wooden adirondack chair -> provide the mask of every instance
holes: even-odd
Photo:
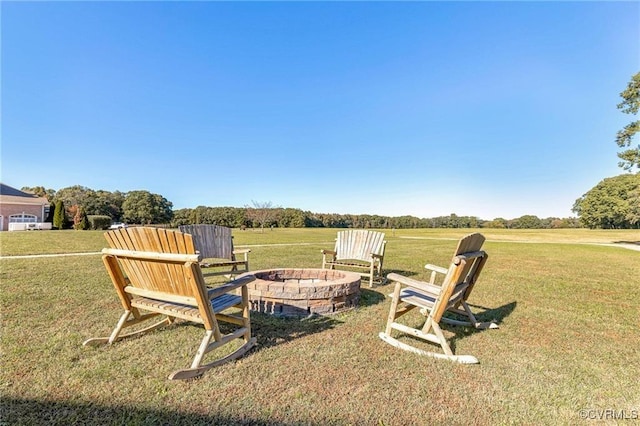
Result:
[[[224,270],[212,272],[207,270],[206,275],[222,275],[233,276],[249,271],[249,265],[248,254],[251,249],[245,249],[235,250],[233,244],[232,230],[227,227],[209,224],[198,224],[194,225],[182,225],[178,227],[180,231],[192,235],[196,249],[201,256],[201,267],[206,268],[224,268]],[[241,260],[236,259],[236,255],[244,255]]]
[[[426,268],[432,271],[429,282],[416,280],[394,273],[389,274],[386,278],[397,283],[391,296],[392,301],[385,331],[378,334],[382,340],[396,347],[421,355],[451,360],[467,364],[479,362],[472,355],[454,355],[440,327],[440,322],[472,326],[476,328],[499,328],[494,322],[479,323],[466,302],[488,257],[487,253],[481,250],[485,237],[478,233],[473,233],[461,239],[448,269],[427,264]],[[426,351],[402,342],[392,337],[391,333],[394,329],[406,334],[440,345],[444,354]],[[413,328],[405,324],[399,323],[397,319],[417,307],[427,318],[422,328]],[[468,322],[444,316],[446,312],[467,316]],[[435,277],[438,272],[444,274],[444,279],[441,285],[435,284]]]
[[[382,276],[382,268],[386,241],[384,240],[385,234],[381,232],[366,230],[346,230],[337,232],[336,244],[334,250],[322,250],[323,257],[322,266],[323,269],[339,269],[354,270],[362,276],[369,278],[369,286],[372,287],[374,280],[380,280]]]
[[[109,337],[87,339],[83,345],[110,344],[123,338],[143,333],[174,322],[178,318],[204,325],[205,335],[198,348],[190,368],[178,370],[169,375],[169,379],[186,379],[196,377],[213,367],[241,356],[256,344],[256,340],[251,334],[248,293],[246,285],[255,279],[251,274],[212,289],[206,287],[191,235],[171,230],[141,227],[130,227],[104,233],[110,247],[103,249],[103,261],[125,311]],[[203,356],[213,350],[237,340],[240,346],[233,352],[203,365]],[[122,330],[150,319],[157,320],[145,328],[136,327],[134,332],[123,334]],[[219,327],[219,321],[232,324],[235,330],[223,335]],[[241,295],[235,295],[239,288]]]

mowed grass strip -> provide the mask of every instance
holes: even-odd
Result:
[[[471,232],[482,232],[489,241],[509,241],[525,243],[570,243],[601,244],[628,243],[640,245],[640,230],[601,230],[579,229],[546,229],[542,230],[522,229],[453,229],[430,228],[426,229],[400,229],[396,230],[382,229],[386,234],[387,241],[414,239],[456,240]],[[0,257],[48,254],[85,253],[98,252],[105,246],[104,231],[85,231],[64,230],[56,231],[0,232]],[[327,228],[307,228],[301,229],[281,228],[269,229],[233,229],[235,247],[251,247],[263,245],[274,245],[321,244],[323,248],[331,249],[338,230]]]
[[[107,244],[103,236],[104,231],[86,231],[64,230],[50,231],[0,232],[0,253],[3,257],[12,256],[19,256],[53,254],[84,253],[98,252]]]
[[[199,380],[172,383],[165,378],[172,371],[189,365],[203,334],[202,327],[185,323],[101,348],[82,348],[83,339],[109,335],[122,310],[99,256],[0,260],[3,367],[0,374],[2,397],[2,421],[11,424],[72,424],[373,424],[575,424],[580,422],[579,409],[640,409],[639,366],[636,348],[640,347],[639,300],[640,252],[613,247],[569,243],[571,231],[558,238],[541,231],[538,245],[490,238],[484,246],[490,257],[470,301],[482,320],[497,319],[501,329],[477,331],[459,327],[445,328],[455,353],[476,355],[481,364],[468,366],[419,357],[385,344],[376,336],[385,324],[393,284],[363,288],[360,308],[339,315],[296,320],[253,314],[252,325],[259,346],[239,360],[209,371]],[[320,248],[330,248],[336,230],[300,230],[235,231],[236,244],[252,245],[251,269],[279,267],[320,267]],[[384,269],[426,280],[425,262],[446,266],[462,230],[435,232],[389,231]],[[11,251],[39,251],[35,246],[49,245],[49,234],[57,234],[56,248],[75,245],[78,232],[11,233]],[[101,233],[87,232],[96,238],[84,246],[97,251],[104,246]],[[632,239],[634,234],[614,235],[600,232],[596,240]],[[583,230],[577,230],[576,242],[584,242]],[[420,323],[417,314],[407,320]],[[22,234],[30,243],[18,242]],[[298,242],[306,245],[277,245]],[[425,343],[423,347],[439,350]]]

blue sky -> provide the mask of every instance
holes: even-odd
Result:
[[[490,219],[525,215],[569,217],[574,201],[602,179],[624,173],[617,165],[615,133],[634,118],[617,110],[621,92],[640,67],[640,3],[634,2],[4,2],[0,3],[2,29],[2,112],[1,181],[14,187],[43,186],[57,190],[74,185],[111,191],[145,190],[162,195],[179,208],[202,206],[246,206],[254,201],[324,213],[436,216],[455,214]]]

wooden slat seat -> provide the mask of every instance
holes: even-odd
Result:
[[[84,345],[111,344],[118,340],[154,329],[181,319],[204,325],[205,335],[197,350],[190,368],[178,370],[170,375],[169,379],[186,379],[198,376],[213,367],[241,356],[256,344],[256,340],[251,334],[247,285],[256,278],[249,274],[215,288],[207,288],[199,264],[192,236],[178,231],[140,227],[130,227],[107,232],[105,236],[110,246],[103,250],[103,261],[123,307],[124,312],[110,336],[85,340]],[[204,355],[230,342],[238,338],[243,342],[238,349],[209,363],[203,363]],[[122,330],[162,315],[166,317],[144,328],[125,335]],[[233,324],[236,329],[223,335],[218,325],[220,321]]]
[[[143,309],[174,317],[179,318],[193,322],[203,324],[204,322],[200,315],[198,308],[191,306],[168,302],[142,297],[136,297],[131,300],[132,307]]]
[[[192,306],[169,302],[143,297],[136,297],[131,300],[132,307],[149,310],[161,313],[165,315],[172,316],[193,322],[203,324],[204,322],[197,306]],[[225,294],[210,301],[214,312],[220,312],[234,306],[241,306],[242,302],[242,297],[237,295]]]
[[[421,308],[431,309],[435,303],[438,297],[440,292],[434,293],[421,290],[414,288],[405,288],[400,291],[400,301],[414,305]],[[462,285],[458,291],[454,290],[455,296],[450,297],[450,301],[454,304],[463,297],[463,291],[467,288]],[[395,280],[398,278],[395,278],[389,274],[388,280]]]

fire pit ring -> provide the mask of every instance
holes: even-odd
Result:
[[[337,313],[354,308],[359,304],[361,278],[359,274],[352,272],[334,270],[301,268],[295,269],[282,269],[257,270],[246,274],[257,276],[255,280],[247,285],[251,310],[283,317],[301,317],[314,314],[325,315]]]

